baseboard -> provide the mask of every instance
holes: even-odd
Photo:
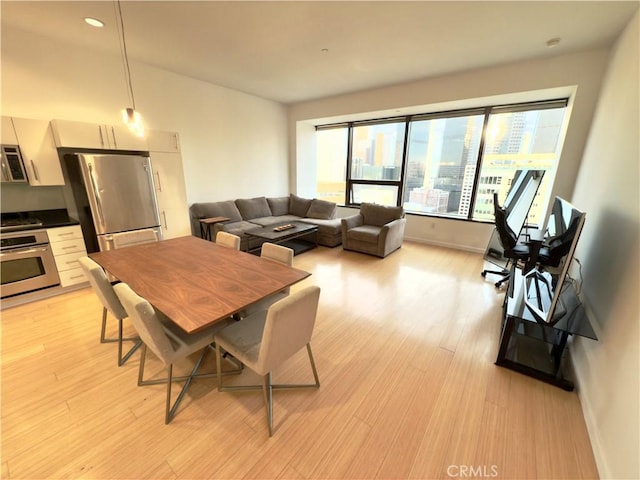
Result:
[[[413,237],[405,236],[404,239],[405,240],[417,243],[431,245],[440,247],[466,251],[474,253],[485,253],[485,247],[473,247],[466,245],[452,243],[448,242],[444,242],[429,240],[425,239],[421,237]]]
[[[55,286],[6,298],[0,301],[0,311],[4,310],[36,301],[57,296],[69,292],[85,288],[89,286],[89,282],[82,282],[74,285],[65,287]]]
[[[572,347],[571,364],[572,373],[575,379],[576,392],[580,401],[585,422],[596,464],[600,478],[612,478],[611,470],[606,459],[605,451],[600,440],[601,437],[594,408],[589,398],[585,393],[581,386],[587,383],[585,378],[583,372],[589,371],[589,366],[588,351],[581,344],[584,340],[577,337],[573,343]],[[592,311],[583,300],[586,315],[591,323],[598,338],[602,338],[602,333]],[[577,355],[584,361],[576,363],[573,358]],[[586,364],[586,368],[576,368],[577,363],[583,366]]]

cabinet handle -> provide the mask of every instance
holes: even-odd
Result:
[[[175,144],[175,148],[177,152],[179,148],[178,143],[178,137],[177,133],[174,133],[173,136]]]
[[[114,146],[117,150],[118,147],[115,132],[114,128],[112,125],[111,129],[113,140]]]
[[[64,233],[60,233],[56,234],[58,236],[63,236],[72,235],[75,233],[73,232],[68,232]]]
[[[61,247],[62,250],[73,249],[77,248],[77,245],[73,245],[71,246]]]
[[[35,164],[33,160],[34,159],[30,159],[31,164],[34,174],[36,181],[40,182],[39,175]]]
[[[77,275],[75,276],[74,276],[68,277],[73,280],[73,279],[84,278],[84,275]]]
[[[166,212],[164,209],[162,213],[163,214],[164,222],[164,227],[166,231],[168,229],[167,225]]]
[[[98,126],[100,139],[101,145],[103,148],[105,145],[104,138],[102,130],[102,126]]]
[[[162,188],[160,176],[160,172],[156,172],[156,174],[158,182],[158,191],[161,192],[162,192]]]

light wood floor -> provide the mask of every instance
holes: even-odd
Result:
[[[322,248],[295,257],[295,266],[313,272],[299,287],[315,283],[322,287],[319,313],[312,343],[321,382],[320,390],[281,391],[274,394],[274,437],[268,438],[262,394],[258,392],[219,393],[213,378],[195,381],[171,425],[164,426],[164,385],[137,387],[138,353],[121,368],[116,367],[116,345],[98,343],[101,306],[90,288],[2,312],[2,478],[39,479],[79,478],[118,479],[294,478],[413,479],[464,477],[543,479],[594,478],[598,476],[578,396],[494,365],[499,337],[501,293],[479,275],[483,267],[481,255],[404,242],[402,249],[383,260],[343,250]],[[307,381],[311,374],[304,350],[273,376],[275,382]],[[152,358],[150,372],[162,373],[161,363]]]

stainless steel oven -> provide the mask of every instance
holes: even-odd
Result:
[[[53,254],[50,247],[46,230],[27,230],[18,232],[0,233],[0,258],[1,298],[4,298],[48,287],[59,285],[60,282]]]

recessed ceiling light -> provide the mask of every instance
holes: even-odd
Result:
[[[561,38],[559,37],[554,37],[556,38],[552,38],[547,41],[546,44],[548,48],[552,48],[558,46],[561,40]]]
[[[329,49],[327,48],[322,48],[321,51],[321,53],[325,54],[329,52]]]
[[[84,20],[86,23],[94,27],[102,28],[106,24],[100,20],[95,18],[89,17],[85,17]]]

